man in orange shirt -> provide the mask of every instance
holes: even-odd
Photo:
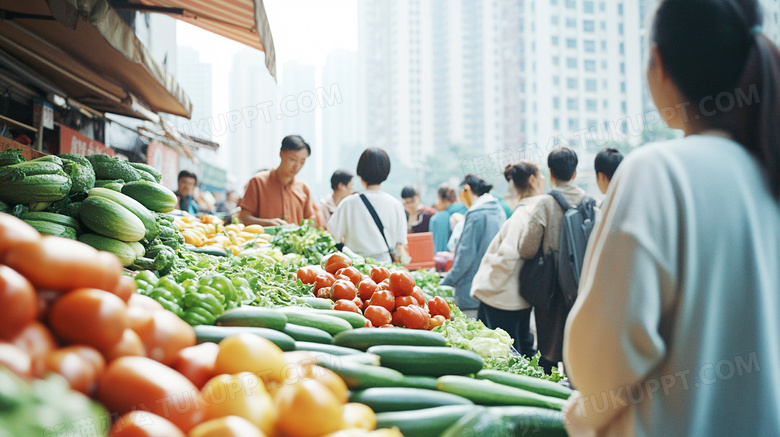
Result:
[[[246,191],[239,205],[241,209],[239,216],[240,221],[246,225],[255,224],[266,226],[278,226],[291,223],[298,225],[305,219],[311,219],[319,222],[317,213],[314,206],[309,187],[302,181],[295,178],[311,153],[311,147],[298,135],[290,135],[283,139],[280,153],[281,163],[277,168],[260,172],[254,175],[247,185]]]

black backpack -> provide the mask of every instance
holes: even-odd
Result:
[[[577,297],[579,282],[588,242],[595,223],[596,217],[595,211],[596,203],[594,199],[586,195],[576,207],[570,206],[560,191],[553,190],[549,194],[557,201],[564,211],[564,215],[561,228],[560,242],[557,267],[558,273],[558,283],[568,309],[572,307]]]

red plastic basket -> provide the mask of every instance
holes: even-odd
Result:
[[[407,236],[409,254],[411,258],[411,262],[407,265],[405,267],[411,271],[420,269],[435,268],[434,252],[433,233],[429,232],[409,234]]]

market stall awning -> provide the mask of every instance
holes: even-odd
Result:
[[[149,118],[149,110],[187,117],[191,115],[192,105],[183,90],[163,68],[153,60],[150,54],[131,29],[108,4],[107,0],[14,0],[0,3],[0,48],[41,74],[66,92],[68,97],[98,110],[141,118]]]
[[[266,13],[263,0],[136,0],[143,5],[155,7],[178,9],[169,13],[173,17],[261,51],[265,52],[265,64],[272,76],[276,78],[276,62],[274,45],[270,27]]]

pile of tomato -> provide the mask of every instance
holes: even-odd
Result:
[[[449,304],[441,297],[437,296],[427,301],[423,291],[417,286],[413,277],[408,271],[402,270],[391,272],[386,267],[374,267],[367,276],[353,266],[350,258],[341,253],[335,253],[324,259],[321,266],[308,266],[300,268],[297,272],[297,276],[303,283],[313,285],[313,292],[316,297],[334,300],[334,310],[350,311],[362,314],[368,320],[367,327],[403,327],[413,329],[432,329],[443,324],[451,315]]]

